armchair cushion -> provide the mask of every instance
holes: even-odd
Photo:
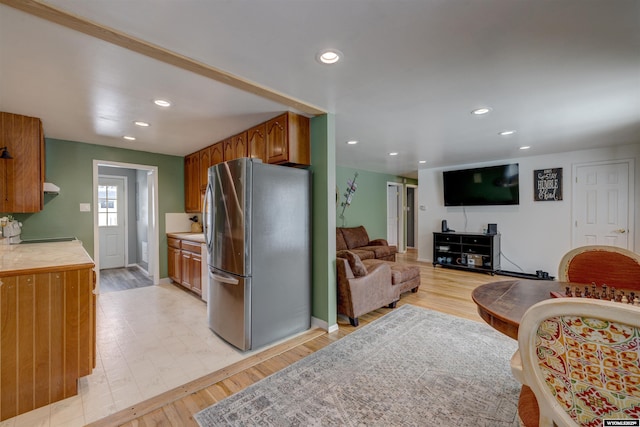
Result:
[[[363,225],[358,227],[346,228],[341,228],[342,234],[345,241],[349,249],[354,248],[365,246],[369,245],[369,237],[367,232]]]
[[[336,251],[340,251],[349,249],[345,241],[342,233],[340,229],[336,227]]]
[[[361,277],[367,275],[368,273],[366,266],[362,262],[362,261],[358,255],[350,251],[346,250],[343,250],[337,253],[338,257],[347,259],[350,267],[355,277]]]

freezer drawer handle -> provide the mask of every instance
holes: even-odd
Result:
[[[215,280],[224,283],[235,285],[239,285],[239,280],[234,278],[221,276],[222,275],[213,274],[212,272],[211,277]]]

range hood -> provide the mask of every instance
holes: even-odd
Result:
[[[60,192],[60,188],[54,184],[49,182],[45,182],[43,186],[43,189],[44,193],[48,193],[57,194]]]

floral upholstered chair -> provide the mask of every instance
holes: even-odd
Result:
[[[512,360],[512,369],[516,378],[531,389],[539,408],[539,426],[603,426],[603,420],[640,419],[640,307],[621,303],[582,298],[558,298],[541,302],[531,307],[524,315],[519,326],[518,341],[519,350]],[[532,425],[531,421],[527,422],[522,424]]]

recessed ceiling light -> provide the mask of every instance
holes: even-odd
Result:
[[[527,150],[531,148],[530,146],[524,146],[520,147],[520,150]]]
[[[132,141],[136,140],[136,138],[132,136],[124,136],[123,138],[127,140]]]
[[[336,49],[326,49],[319,52],[316,56],[318,61],[324,64],[334,64],[338,62],[343,56],[342,52]]]
[[[389,156],[395,156],[399,154],[398,152],[391,152],[390,151]]]
[[[150,125],[149,123],[141,121],[135,121],[134,124],[141,127],[149,127]]]
[[[356,140],[350,140],[346,142],[349,145],[354,145],[358,143],[358,141]]]
[[[500,136],[507,136],[515,134],[517,132],[514,130],[506,130],[499,133]]]
[[[420,160],[419,163],[421,164],[425,164],[426,162],[426,160]]]
[[[491,110],[491,108],[489,107],[484,107],[473,110],[471,113],[474,115],[483,115],[488,114]]]
[[[167,107],[171,106],[171,103],[169,101],[161,99],[158,99],[154,100],[154,103],[159,106],[163,107]]]

